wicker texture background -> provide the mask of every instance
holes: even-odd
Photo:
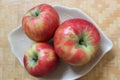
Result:
[[[8,41],[7,37],[9,32],[21,23],[21,21],[22,17],[27,10],[36,5],[41,3],[58,4],[64,5],[66,6],[73,7],[81,9],[85,12],[96,21],[96,22],[107,36],[112,40],[113,44],[113,49],[104,56],[101,61],[97,64],[95,68],[86,75],[78,80],[120,80],[120,0],[0,0],[0,80],[38,80],[40,79],[30,76],[20,64],[16,57],[12,54]]]

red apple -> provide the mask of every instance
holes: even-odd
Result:
[[[27,71],[32,75],[38,77],[46,76],[52,73],[56,68],[58,64],[58,58],[53,48],[49,45],[45,43],[36,43],[34,44],[28,49],[24,55],[24,60],[23,58],[24,62],[24,65]]]
[[[100,47],[100,40],[101,38],[99,32],[93,24],[85,20],[77,18],[73,18],[75,19],[71,19],[64,22],[59,26],[55,33],[54,40],[54,42],[55,50],[59,57],[64,61],[70,64],[75,65],[81,66],[88,63],[90,60],[94,58]]]
[[[50,5],[46,4],[41,4],[37,6],[32,8],[33,9],[28,10],[28,12],[23,16],[22,21],[22,25],[25,32],[28,37],[33,40],[37,42],[42,41],[48,40],[53,36],[56,29],[59,25],[59,16],[55,9]]]

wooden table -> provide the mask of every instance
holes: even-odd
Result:
[[[0,80],[38,80],[40,79],[30,76],[20,64],[16,57],[12,54],[9,43],[8,42],[8,33],[13,29],[17,27],[21,22],[22,17],[27,10],[36,5],[41,3],[58,4],[64,5],[70,7],[78,8],[83,10],[85,12],[96,21],[96,22],[107,36],[111,39],[113,43],[113,47],[111,51],[106,54],[102,59],[96,66],[95,68],[91,70],[88,74],[77,80],[120,80],[120,0],[78,0],[0,0]]]

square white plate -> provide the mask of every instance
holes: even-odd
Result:
[[[113,45],[112,43],[105,35],[101,30],[99,27],[89,16],[79,9],[66,7],[65,6],[57,5],[52,6],[55,8],[58,13],[59,14],[61,23],[66,20],[72,18],[81,18],[89,21],[95,25],[99,31],[101,36],[101,50],[94,60],[86,65],[81,67],[74,67],[69,65],[62,62],[61,62],[56,71],[53,72],[50,76],[42,78],[43,79],[49,79],[54,80],[52,79],[57,80],[55,79],[64,80],[71,80],[82,77],[83,76],[91,70],[101,59],[107,52],[111,50]],[[11,47],[12,53],[17,57],[20,62],[20,63],[23,67],[23,58],[24,54],[27,49],[31,44],[35,43],[26,36],[21,25],[19,26],[15,29],[11,31],[8,35],[8,39]]]

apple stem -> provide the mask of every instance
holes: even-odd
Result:
[[[39,16],[40,11],[39,10],[37,7],[34,11],[32,11],[31,15],[35,17]]]
[[[38,60],[38,56],[37,55],[33,57],[33,60],[36,62]]]
[[[79,44],[81,45],[85,45],[83,46],[87,47],[87,45],[83,39],[80,39]]]
[[[35,16],[38,16],[39,15],[36,11],[35,14]]]

